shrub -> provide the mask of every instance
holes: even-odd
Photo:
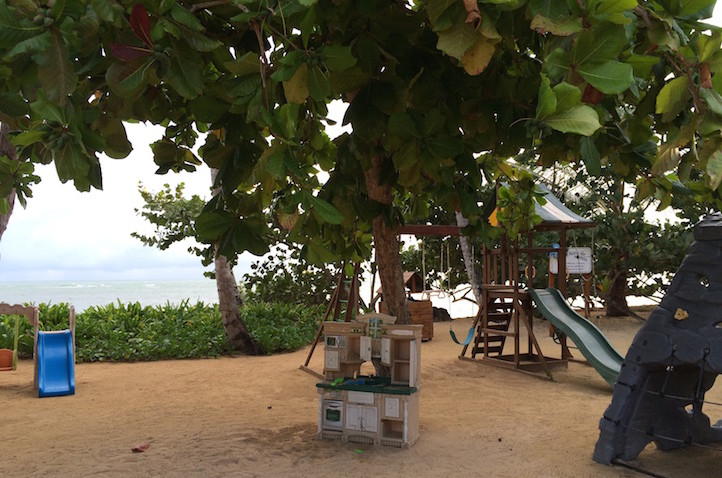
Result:
[[[324,310],[324,306],[320,305],[311,307],[286,303],[259,303],[249,304],[241,308],[241,316],[252,338],[260,344],[266,354],[270,354],[281,351],[292,351],[307,345],[314,339],[320,318]]]
[[[81,361],[141,361],[148,360],[194,358],[217,356],[229,352],[226,342],[217,306],[207,306],[200,302],[193,306],[189,306],[187,301],[179,305],[168,304],[164,306],[144,307],[138,303],[134,303],[91,307],[76,317],[76,332],[77,358]]]
[[[144,307],[137,303],[122,303],[91,307],[81,313],[76,314],[76,359],[80,362],[109,361],[147,361],[151,360],[213,357],[230,353],[221,321],[221,315],[216,305],[206,305],[201,302],[191,305],[186,301],[178,305],[167,304],[163,306]],[[267,354],[283,351],[290,351],[305,346],[313,340],[323,306],[307,307],[282,303],[260,303],[241,307],[241,313],[251,336],[257,340]],[[54,305],[40,304],[40,330],[60,330],[69,328],[69,304],[63,303]],[[19,355],[25,358],[32,357],[33,341],[33,330],[27,320],[20,320]],[[0,316],[0,343],[7,342],[12,347],[14,316]]]

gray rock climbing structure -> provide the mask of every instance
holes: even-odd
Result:
[[[659,449],[666,450],[683,447],[693,443],[708,443],[722,440],[722,427],[710,425],[710,420],[702,411],[705,393],[711,388],[718,374],[722,373],[722,214],[716,213],[706,217],[693,228],[695,239],[674,278],[664,298],[637,334],[626,356],[614,390],[612,401],[600,421],[600,435],[594,451],[593,460],[609,465],[615,459],[632,460],[651,442],[655,442]]]

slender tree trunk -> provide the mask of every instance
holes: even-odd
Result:
[[[626,269],[621,269],[623,270],[612,271],[613,275],[609,276],[612,281],[610,288],[605,297],[606,307],[606,317],[617,317],[629,315],[629,309],[626,298],[627,296],[627,273]]]
[[[482,305],[482,296],[480,287],[475,274],[475,261],[471,250],[471,246],[467,237],[460,234],[459,239],[463,257],[465,268],[470,286],[477,304],[480,308]],[[459,210],[455,212],[457,224],[461,228],[468,226],[468,218],[467,220]]]
[[[397,234],[397,229],[395,225],[391,226],[387,225],[383,215],[379,215],[372,221],[375,257],[384,298],[389,314],[397,317],[396,323],[408,325],[411,321],[406,296],[400,252],[400,245]],[[365,172],[365,181],[369,197],[374,200],[383,204],[392,205],[392,189],[390,184],[382,184],[381,172],[383,163],[389,159],[380,155],[372,158],[372,167]]]
[[[240,315],[240,308],[242,301],[236,279],[228,260],[225,256],[216,254],[214,261],[215,275],[219,301],[219,308],[221,313],[224,330],[228,343],[235,349],[243,353],[255,355],[262,352],[261,348],[251,337]],[[218,169],[211,169],[211,174],[213,185],[218,173]],[[220,192],[220,187],[213,191],[214,196]]]
[[[17,160],[16,148],[11,144],[7,135],[9,130],[6,124],[2,123],[0,126],[0,156],[6,156],[12,160]],[[6,198],[9,204],[9,211],[4,214],[0,214],[0,239],[1,239],[7,227],[11,215],[13,211],[15,199],[15,191],[13,188]]]

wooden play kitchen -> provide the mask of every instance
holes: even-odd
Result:
[[[408,447],[414,444],[419,436],[420,350],[422,335],[422,325],[395,325],[395,317],[383,314],[358,315],[354,322],[324,322],[324,381],[316,385],[319,396],[318,438],[399,447]],[[390,377],[361,376],[361,364],[375,360],[390,369]]]

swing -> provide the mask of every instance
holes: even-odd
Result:
[[[474,327],[473,323],[469,330],[467,336],[463,342],[460,342],[457,338],[456,334],[455,333],[451,327],[451,323],[450,322],[449,332],[452,339],[456,344],[461,345],[467,345],[470,343],[474,336]]]

